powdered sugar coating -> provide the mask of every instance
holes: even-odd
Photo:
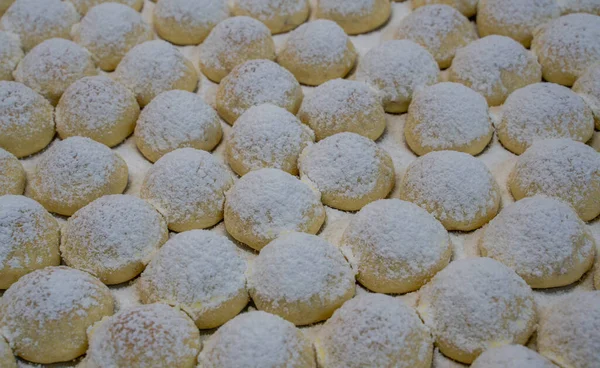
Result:
[[[248,270],[248,290],[258,309],[279,315],[297,325],[311,324],[328,318],[336,309],[353,296],[355,287],[354,272],[346,261],[339,249],[316,235],[296,232],[289,232],[272,241],[263,248]]]
[[[9,195],[7,194],[18,195],[23,194],[26,182],[26,174],[19,160],[13,155],[0,147],[0,195]]]
[[[17,368],[17,362],[15,357],[13,354],[12,350],[4,338],[5,337],[0,337],[0,364],[5,368]]]
[[[260,311],[252,311],[238,316],[224,325],[204,343],[203,349],[199,356],[199,368],[235,368],[239,367],[258,368],[274,368],[278,367],[297,368],[311,368],[316,366],[312,344],[299,329],[289,322],[275,315]]]
[[[598,15],[600,15],[600,3],[596,0],[560,0],[559,3],[560,9],[562,14],[579,13],[588,13]]]
[[[474,16],[477,12],[477,5],[480,0],[411,0],[412,8],[415,9],[427,5],[438,4],[442,4],[451,6],[455,8],[465,16],[470,17]]]
[[[232,10],[235,16],[245,15],[260,20],[270,29],[273,34],[285,32],[295,28],[306,20],[310,11],[309,2],[306,0],[234,0],[232,3]]]
[[[19,37],[15,34],[3,31],[0,31],[0,80],[13,80],[12,72],[13,72],[24,55]]]
[[[592,137],[594,130],[594,122],[592,112],[583,99],[569,89],[560,85],[552,83],[536,83],[517,90],[510,95],[503,106],[501,120],[497,127],[498,138],[505,147],[517,154],[521,154],[536,141],[547,139],[569,138],[577,141],[586,142]]]
[[[581,96],[592,110],[595,120],[596,129],[600,129],[600,64],[596,64],[588,69],[585,73],[580,76],[574,84],[572,90]]]
[[[173,367],[192,368],[200,348],[199,333],[191,320],[182,312],[163,304],[152,304],[132,308],[119,313],[95,326],[90,332],[90,344],[85,361],[86,366],[90,368],[98,368],[130,366],[134,362],[144,367],[151,368]]]
[[[75,7],[78,12],[82,15],[86,15],[90,9],[100,4],[107,3],[105,2],[117,3],[121,4],[126,5],[137,11],[141,11],[143,6],[144,2],[143,0],[69,0]]]
[[[347,34],[354,34],[365,33],[374,30],[386,22],[389,18],[391,14],[391,6],[389,2],[385,0],[353,0],[349,1],[345,0],[319,0],[315,10],[316,18],[329,19],[339,24]]]
[[[506,345],[504,346],[491,348],[482,353],[473,363],[470,367],[475,368],[498,368],[517,367],[540,368],[555,368],[557,367],[548,360],[536,352],[521,345]]]
[[[168,235],[166,223],[160,214],[146,202],[136,197],[128,195],[106,195],[92,202],[75,213],[68,221],[62,232],[61,253],[66,264],[72,267],[89,272],[97,277],[106,284],[117,284],[127,281],[140,273],[153,255],[167,239]]]
[[[515,272],[498,262],[488,258],[469,258],[451,262],[446,268],[438,273],[420,292],[417,310],[425,323],[431,330],[437,345],[444,354],[461,362],[470,363],[485,350],[490,347],[508,344],[524,344],[533,332],[537,319],[532,290]]]
[[[319,365],[335,368],[381,367],[385,366],[403,368],[427,368],[431,366],[433,349],[433,342],[429,331],[423,324],[414,310],[407,306],[401,301],[386,295],[365,293],[358,296],[347,302],[325,323],[317,336],[315,344]]]
[[[424,48],[409,40],[395,40],[385,42],[371,49],[364,56],[359,65],[356,79],[364,82],[378,91],[386,112],[399,113],[406,111],[414,93],[425,87],[436,83],[438,79],[439,69],[434,57]]]

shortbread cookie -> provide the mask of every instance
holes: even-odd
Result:
[[[391,6],[389,0],[353,0],[349,1],[331,0],[318,0],[315,12],[317,18],[335,21],[348,34],[355,34],[366,33],[376,29],[385,23],[389,18],[391,14]]]
[[[295,28],[306,21],[310,12],[309,0],[234,0],[232,4],[232,11],[235,16],[248,16],[259,20],[265,24],[270,30],[274,34],[286,32]]]
[[[572,87],[572,91],[580,95],[592,110],[594,116],[596,129],[600,129],[600,64],[595,64],[579,77]]]
[[[477,11],[477,5],[479,0],[412,0],[412,5],[413,9],[415,9],[427,5],[438,4],[442,4],[451,6],[455,8],[465,16],[467,17],[471,17],[475,15]]]
[[[0,337],[0,365],[5,368],[17,368],[17,362],[12,350],[4,338],[5,337]]]
[[[19,37],[15,34],[3,31],[0,31],[0,81],[4,80],[11,81],[13,80],[13,72],[24,55]]]
[[[76,9],[81,15],[85,15],[89,10],[97,5],[107,2],[118,3],[126,5],[132,8],[137,11],[141,11],[143,6],[144,2],[143,0],[69,0],[74,5]]]
[[[24,193],[26,181],[26,173],[21,163],[15,156],[1,148],[0,149],[0,196],[11,194],[14,195],[19,195]]]
[[[500,347],[494,347],[485,351],[475,360],[471,366],[473,368],[501,368],[516,367],[539,368],[556,368],[556,366],[547,359],[533,350],[527,348],[521,345],[505,345]]]

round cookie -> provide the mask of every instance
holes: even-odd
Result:
[[[312,93],[304,99],[298,114],[298,118],[315,132],[316,139],[320,140],[335,134],[343,132],[352,132],[374,140],[378,139],[383,133],[386,127],[386,116],[376,93],[364,83],[341,79],[335,79],[316,87]]]
[[[532,290],[515,272],[500,263],[489,258],[469,258],[452,262],[420,290],[417,309],[426,326],[430,328],[437,346],[443,354],[459,362],[470,364],[484,351],[491,347],[509,344],[525,344],[535,329],[537,320]]]
[[[386,112],[395,113],[401,113],[406,112],[414,93],[427,86],[435,84],[438,80],[439,68],[433,56],[424,48],[409,40],[394,40],[385,42],[373,48],[366,53],[359,64],[356,79],[366,83],[378,92]]]
[[[264,23],[270,30],[272,34],[276,34],[286,32],[295,28],[306,21],[310,12],[309,2],[306,0],[233,0],[232,5],[232,13],[236,16],[246,16],[254,18]]]
[[[303,124],[292,114],[286,110],[271,104],[264,104],[251,107],[237,119],[229,137],[226,148],[226,155],[229,165],[238,175],[243,176],[249,171],[264,168],[274,168],[282,170],[294,175],[298,175],[298,158],[304,148],[314,142],[314,133],[307,126]]]
[[[594,368],[600,359],[600,351],[597,344],[600,338],[600,291],[580,292],[560,299],[541,313],[537,336],[537,346],[540,354],[562,367]]]
[[[87,137],[110,147],[116,146],[127,138],[133,132],[140,109],[133,93],[124,86],[105,75],[85,77],[72,84],[65,90],[56,107],[55,113],[56,129],[61,139],[77,136]]]
[[[484,96],[490,106],[496,106],[502,104],[510,93],[527,85],[541,81],[542,71],[535,55],[529,52],[520,44],[511,38],[503,36],[492,35],[477,40],[458,50],[449,70],[449,81],[466,85]]]
[[[319,366],[335,368],[385,367],[410,368],[428,368],[432,365],[433,351],[433,343],[430,333],[419,318],[416,312],[398,299],[386,295],[378,294],[364,293],[348,301],[334,313],[332,317],[326,321],[318,333],[315,342]]]
[[[80,20],[80,16],[70,1],[54,0],[15,0],[13,4],[8,9],[0,19],[0,29],[13,33],[19,36],[23,47],[26,52],[30,50],[45,40],[53,38],[59,38],[70,39],[70,35],[71,27]]]
[[[107,2],[116,3],[122,4],[132,8],[137,11],[141,11],[143,6],[144,2],[143,0],[69,0],[75,7],[78,12],[82,15],[86,15],[90,9],[96,6]]]
[[[473,368],[503,368],[516,367],[539,368],[556,368],[555,365],[538,353],[521,345],[505,345],[498,347],[494,347],[485,351],[475,360],[471,366]]]
[[[335,0],[318,0],[315,12],[317,18],[331,20],[335,22],[348,34],[355,34],[366,33],[376,29],[385,23],[390,18],[391,12],[391,5],[389,0],[353,0],[349,1]]]
[[[125,55],[115,70],[115,78],[133,91],[140,106],[145,107],[156,95],[169,90],[178,89],[193,92],[198,84],[198,76],[191,62],[174,46],[162,40],[154,40],[145,42],[134,47]]]
[[[594,131],[594,120],[592,112],[583,99],[568,88],[552,83],[535,83],[517,90],[508,97],[503,105],[501,119],[497,127],[497,136],[504,147],[516,154],[521,154],[536,141],[557,138],[567,138],[585,143],[592,138]]]
[[[61,266],[62,267],[46,267],[23,276],[6,291],[0,301],[0,327],[16,355],[30,362],[45,364],[70,361],[85,353],[88,344],[86,330],[96,322],[113,313],[114,301],[109,289],[98,280],[85,272]]]
[[[572,207],[565,203],[556,199],[538,195],[533,197],[523,199],[506,207],[487,226],[479,240],[479,246],[482,256],[489,257],[503,263],[512,269],[533,288],[548,288],[568,285],[580,279],[594,264],[595,244],[594,238]]]
[[[238,16],[223,20],[214,27],[199,49],[200,67],[204,75],[217,84],[238,66],[248,61],[259,59],[274,60],[276,56],[275,45],[270,31],[264,24],[257,20],[246,16]]]
[[[87,76],[97,75],[96,67],[89,51],[71,41],[58,38],[53,38],[42,42],[33,48],[19,63],[13,75],[16,81],[26,85],[49,100],[51,104],[55,106],[66,89],[77,80]]]
[[[589,221],[597,217],[600,213],[600,157],[594,149],[582,143],[566,139],[556,139],[535,142],[526,152],[519,157],[509,176],[508,186],[515,200],[540,194],[558,198],[573,206],[579,217],[585,221]]]
[[[182,45],[196,45],[202,43],[214,27],[229,16],[229,10],[226,1],[220,0],[168,0],[164,1],[159,1],[154,8],[153,19],[154,25],[159,36],[164,39],[175,44]]]
[[[559,16],[560,10],[557,0],[479,0],[477,14],[477,28],[480,36],[483,37],[495,34],[509,37],[522,44],[526,48],[530,47],[534,31],[537,27]]]
[[[327,319],[346,301],[352,298],[355,292],[355,274],[339,249],[316,235],[296,232],[289,232],[277,238],[265,246],[250,266],[248,272],[248,290],[257,308],[277,315],[297,325],[307,325]]]
[[[357,280],[368,289],[378,293],[401,294],[417,290],[448,264],[452,255],[451,243],[448,233],[439,221],[426,211],[414,204],[396,199],[375,201],[365,206],[351,219],[342,236],[341,248],[357,273]]]
[[[12,350],[4,338],[5,337],[0,337],[0,365],[5,368],[17,368],[17,362],[15,357],[13,354]]]
[[[211,227],[222,220],[225,197],[225,193],[233,183],[233,179],[228,169],[209,153],[204,151],[191,148],[181,148],[167,154],[157,161],[148,171],[140,189],[140,196],[156,207],[161,214],[165,217],[170,230],[179,232],[194,229]]]
[[[19,195],[24,193],[26,181],[26,174],[24,169],[19,160],[15,156],[1,148],[0,149],[0,196],[11,194],[14,195]]]
[[[267,60],[251,60],[234,68],[229,75],[222,80],[218,88],[216,98],[216,108],[220,116],[231,125],[235,124],[236,119],[252,106],[268,103],[284,108],[294,114],[298,113],[303,97],[302,88],[291,73],[274,62]]]
[[[409,107],[404,129],[405,139],[412,151],[419,155],[423,155],[433,151],[448,150],[458,151],[476,155],[483,151],[492,139],[494,128],[491,121],[486,100],[482,95],[461,84],[449,82],[445,82],[426,87],[415,95]]]
[[[126,5],[111,2],[94,6],[83,18],[79,24],[73,27],[72,34],[74,41],[89,50],[98,67],[109,72],[114,70],[127,52],[136,45],[154,39],[154,34],[151,27],[145,22],[137,11]]]
[[[596,129],[600,129],[600,64],[595,64],[579,77],[572,87],[572,91],[580,95],[585,101],[591,109],[594,116]]]
[[[426,5],[439,4],[447,5],[455,8],[466,17],[471,17],[475,15],[477,11],[477,5],[480,0],[412,0],[412,8],[415,9]]]
[[[55,134],[54,109],[47,100],[30,88],[21,83],[6,81],[0,81],[0,148],[3,148],[19,158],[31,155],[45,148],[52,140]]]
[[[559,2],[562,14],[579,13],[588,13],[598,15],[600,15],[600,3],[596,0],[563,0]]]
[[[569,86],[573,85],[576,79],[584,73],[587,68],[598,62],[600,58],[600,16],[588,14],[569,14],[554,20],[536,29],[531,45],[531,49],[537,56],[542,68],[543,76],[546,81]]]
[[[395,173],[392,159],[386,151],[380,148],[371,140],[354,133],[338,133],[304,149],[299,160],[300,173],[302,178],[312,183],[322,193],[322,200],[324,204],[341,210],[352,211],[358,210],[367,204],[375,200],[385,198],[395,185]]]
[[[160,94],[147,105],[141,113],[135,127],[135,138],[136,144],[141,153],[150,161],[155,162],[166,154],[177,149],[189,147],[209,151],[215,148],[221,140],[223,134],[218,114],[198,95],[187,91],[177,90],[171,90]]]
[[[0,232],[2,241],[0,243],[0,289],[7,289],[21,277],[33,271],[50,266],[60,266],[61,259],[59,251],[60,235],[60,227],[55,218],[51,215],[39,204],[33,200],[19,195],[0,196]]]
[[[174,236],[163,246],[142,274],[137,284],[142,303],[164,302],[181,308],[193,319],[197,327],[201,329],[216,328],[237,315],[245,307],[249,300],[245,274],[247,266],[246,261],[238,251],[237,247],[226,237],[209,231],[199,230],[192,230]]]
[[[83,364],[88,368],[127,367],[161,368],[165,367],[194,368],[196,363],[196,357],[200,349],[200,337],[199,332],[192,321],[183,312],[163,304],[150,304],[127,309],[95,325],[89,332],[90,346]]]
[[[468,19],[455,9],[446,5],[431,5],[418,8],[402,19],[394,37],[398,39],[408,39],[426,48],[434,57],[440,68],[444,69],[449,67],[455,55],[457,49],[461,48],[478,38],[475,28]]]
[[[427,154],[412,162],[408,167],[403,177],[400,192],[400,198],[414,203],[425,209],[437,218],[444,226],[448,230],[470,231],[479,228],[495,217],[499,209],[501,199],[499,186],[490,171],[484,163],[470,155],[461,152],[451,151],[435,151]]]
[[[119,284],[130,280],[142,272],[154,254],[168,240],[168,230],[164,219],[153,207],[146,202],[136,197],[129,195],[106,195],[92,202],[76,212],[62,229],[61,254],[64,261],[68,266],[88,272],[97,277],[106,284]]]
[[[17,35],[4,31],[0,31],[0,81],[4,80],[11,81],[13,80],[13,72],[22,58],[24,57],[24,53],[21,47],[21,43],[19,38]]]
[[[292,73],[300,83],[312,86],[319,85],[332,79],[345,77],[354,67],[357,57],[357,53],[353,44],[342,28],[334,22],[327,20],[316,20],[302,25],[290,33],[285,43],[277,55],[277,62]]]
[[[316,368],[312,343],[305,337],[303,332],[287,321],[278,316],[261,311],[252,311],[241,314],[225,324],[215,333],[205,341],[203,349],[199,356],[199,368],[235,368],[244,366],[261,367]]]
[[[107,147],[88,138],[80,137],[72,137],[56,143],[42,155],[30,179],[27,195],[40,203],[49,211],[65,216],[69,216],[96,199],[108,194],[121,194],[125,189],[128,182],[128,167],[124,160],[116,153]]]
[[[255,249],[259,250],[281,234],[292,231],[300,231],[315,235],[324,223],[326,215],[324,207],[320,201],[320,193],[305,183],[284,171],[266,168],[249,172],[239,180],[235,184],[226,194],[224,217],[226,230],[235,239]]]

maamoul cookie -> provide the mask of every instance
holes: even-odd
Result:
[[[248,16],[259,20],[265,24],[270,30],[272,34],[276,34],[286,32],[295,28],[306,21],[310,12],[309,2],[306,0],[234,0],[232,3],[232,13],[237,16]]]
[[[17,158],[9,152],[1,148],[0,149],[0,196],[11,194],[16,195],[24,194],[26,181],[26,174],[23,167]]]
[[[477,28],[480,36],[484,37],[495,34],[509,37],[520,43],[527,48],[530,46],[534,31],[537,27],[559,16],[560,12],[559,6],[557,0],[479,0],[477,14]]]
[[[423,155],[432,151],[447,150],[459,151],[475,155],[479,154],[489,143],[492,138],[494,130],[485,98],[480,94],[461,84],[449,82],[443,82],[423,89],[415,95],[409,107],[404,129],[405,139],[410,148],[418,155]]]
[[[56,105],[60,97],[69,86],[80,78],[97,74],[96,67],[89,51],[71,41],[58,38],[53,38],[42,42],[33,48],[19,63],[13,75],[16,81],[26,85],[49,100],[52,105]]]
[[[113,314],[114,302],[109,289],[97,279],[85,272],[62,266],[60,267],[46,267],[23,276],[6,291],[0,301],[0,327],[16,355],[31,362],[45,364],[70,361],[85,353],[88,344],[86,330],[102,318]]]
[[[508,187],[516,200],[540,194],[558,198],[573,206],[581,219],[588,222],[600,214],[600,157],[594,149],[582,143],[567,139],[555,139],[536,142],[523,154],[519,157],[508,178]]]
[[[583,99],[568,88],[554,83],[535,83],[517,90],[508,96],[503,106],[501,119],[497,127],[498,138],[504,147],[516,154],[521,154],[536,141],[557,138],[568,138],[585,143],[592,138],[594,131],[594,120],[592,112]]]
[[[392,40],[370,49],[364,56],[359,64],[356,79],[365,82],[379,93],[381,99],[386,112],[395,113],[401,113],[406,112],[414,93],[426,86],[434,84],[438,81],[439,68],[433,56],[424,48],[409,40]]]
[[[378,294],[364,293],[348,301],[334,313],[332,317],[324,323],[316,338],[315,345],[319,365],[323,367],[338,368],[383,367],[412,368],[428,368],[432,365],[433,342],[429,332],[414,310],[398,299],[386,295]]]
[[[89,332],[90,344],[84,364],[88,368],[122,367],[141,368],[161,368],[165,367],[194,368],[196,363],[196,358],[200,348],[200,337],[199,332],[192,320],[181,311],[164,304],[152,304],[130,308],[98,323]]]
[[[233,125],[239,116],[252,106],[268,103],[284,108],[294,114],[298,113],[303,97],[302,88],[291,73],[274,62],[269,60],[251,60],[234,68],[230,74],[222,80],[218,88],[216,98],[216,107],[219,114],[228,124]]]
[[[226,148],[226,155],[229,165],[238,175],[243,176],[249,171],[264,168],[274,168],[282,170],[294,175],[298,175],[298,158],[303,149],[314,142],[314,134],[309,127],[303,124],[292,114],[286,110],[271,104],[264,104],[251,107],[237,119],[229,137]]]
[[[72,32],[73,40],[91,52],[93,58],[99,67],[106,71],[113,71],[128,51],[138,44],[154,39],[154,34],[151,27],[145,22],[137,11],[126,5],[110,2],[95,6],[86,14],[78,25],[74,26]]]
[[[353,0],[349,1],[333,0],[318,0],[316,10],[316,18],[325,19],[334,21],[348,34],[356,34],[365,33],[374,30],[384,24],[389,18],[391,14],[391,5],[389,0]]]
[[[470,155],[461,152],[451,151],[435,151],[427,154],[412,162],[407,169],[402,180],[400,191],[400,198],[417,204],[435,216],[444,226],[448,230],[470,231],[480,227],[492,219],[498,212],[500,205],[500,189],[490,171],[484,163]]]
[[[245,307],[249,300],[245,274],[247,266],[246,261],[238,251],[237,247],[226,237],[206,230],[192,230],[174,236],[162,247],[142,274],[137,285],[143,303],[163,302],[181,308],[193,319],[197,327],[203,329],[216,328],[237,315]]]
[[[0,366],[7,368],[17,368],[17,362],[12,350],[4,338],[5,337],[0,337]]]
[[[166,219],[169,229],[178,232],[194,229],[211,227],[222,220],[225,197],[225,193],[233,183],[233,179],[228,169],[209,153],[204,151],[191,148],[180,148],[165,155],[154,164],[147,173],[140,190],[140,196],[156,207]]]
[[[52,140],[55,134],[54,109],[50,103],[43,97],[30,88],[21,83],[6,81],[0,81],[0,148],[3,148],[19,158],[33,154],[45,148]]]
[[[440,68],[444,69],[449,67],[455,55],[457,49],[465,46],[478,38],[475,28],[468,19],[455,9],[446,5],[431,5],[418,8],[403,18],[396,32],[395,37],[399,39],[408,39],[426,48],[434,57]]]
[[[512,367],[535,368],[556,368],[556,366],[547,359],[533,350],[527,348],[521,345],[505,345],[503,346],[490,348],[482,353],[472,364],[470,368],[508,368]]]
[[[70,39],[70,35],[71,27],[80,20],[80,16],[70,1],[55,0],[16,0],[0,19],[0,29],[13,33],[18,35],[26,52],[30,50],[45,40],[53,38],[61,38]]]
[[[572,91],[580,95],[585,101],[591,109],[594,116],[596,129],[600,129],[600,64],[596,64],[591,67],[577,79],[572,88]]]
[[[437,346],[444,355],[460,362],[470,364],[484,351],[492,347],[510,344],[525,344],[534,331],[537,319],[532,290],[514,271],[500,263],[489,258],[468,258],[452,262],[420,290],[417,309],[426,326],[430,328]]]
[[[153,22],[157,32],[160,37],[170,42],[181,45],[196,45],[202,43],[214,27],[229,16],[229,10],[226,1],[220,0],[168,0],[164,1],[159,1],[154,8],[153,18]]]
[[[166,91],[176,89],[194,91],[198,83],[198,76],[191,62],[174,46],[162,40],[154,40],[145,42],[134,47],[125,55],[115,70],[115,78],[133,91],[141,107],[146,105],[159,94]]]
[[[246,16],[239,16],[225,19],[215,26],[199,48],[200,68],[205,75],[217,84],[238,66],[250,60],[263,59],[274,60],[276,56],[275,45],[270,31],[264,24],[257,20]]]
[[[596,367],[600,358],[600,351],[597,346],[600,339],[600,291],[590,291],[588,292],[577,292],[572,295],[566,296],[553,304],[541,313],[537,336],[537,345],[539,353],[561,367],[591,368]]]
[[[337,79],[326,82],[315,88],[313,92],[304,99],[298,114],[298,118],[315,132],[316,139],[320,140],[332,135],[343,132],[352,132],[374,140],[378,139],[383,133],[386,127],[386,118],[384,110],[376,93],[364,83],[360,82],[341,79]]]
[[[61,233],[62,237],[60,249],[63,260],[68,266],[88,272],[97,277],[106,284],[119,284],[130,280],[142,272],[154,254],[168,240],[168,230],[164,219],[150,204],[136,197],[128,195],[106,195],[96,200],[79,210],[69,218]]]
[[[141,11],[143,6],[144,2],[143,0],[69,0],[75,7],[79,14],[84,15],[92,8],[100,4],[108,2],[115,3],[123,4],[128,6],[132,8],[137,11]]]
[[[259,250],[281,234],[291,231],[300,231],[312,234],[316,234],[325,220],[325,209],[320,200],[320,192],[282,170],[266,168],[249,172],[239,180],[235,184],[227,194],[224,213],[225,226],[229,234],[239,241],[255,249]]]
[[[5,195],[0,197],[0,244],[0,289],[6,289],[23,276],[35,270],[50,266],[59,266],[61,261],[59,250],[60,236],[60,227],[55,218],[51,215],[39,204],[33,200],[19,195]]]
[[[108,194],[121,194],[125,189],[128,182],[128,167],[122,157],[107,147],[88,138],[80,137],[71,137],[56,143],[42,155],[30,179],[30,183],[28,187],[28,195],[40,203],[49,211],[62,215],[69,216],[96,199]]]
[[[299,160],[300,173],[302,178],[312,183],[322,193],[322,200],[324,204],[341,210],[352,211],[358,210],[367,204],[375,200],[385,198],[395,185],[395,174],[392,160],[388,153],[369,139],[354,133],[338,133],[304,149]]]
[[[401,294],[417,290],[448,264],[452,254],[450,238],[442,224],[426,211],[415,204],[395,199],[388,199],[373,202],[365,206],[351,219],[342,236],[341,248],[357,273],[357,280],[368,289],[378,293]]]
[[[562,14],[579,13],[588,13],[598,15],[600,15],[600,3],[596,0],[563,0],[559,2]]]
[[[166,154],[179,148],[189,147],[209,151],[215,148],[221,140],[223,133],[218,115],[199,95],[187,91],[177,90],[171,90],[160,94],[149,103],[140,114],[135,127],[135,136],[136,144],[141,153],[150,161],[155,162]]]
[[[105,75],[85,77],[72,84],[65,90],[56,107],[55,113],[56,129],[61,139],[65,139],[74,136],[80,136],[87,137],[110,147],[116,146],[128,137],[133,132],[140,109],[134,94],[129,89]]]
[[[261,311],[253,311],[241,314],[225,324],[204,343],[203,349],[198,358],[199,364],[198,368],[227,368],[250,367],[265,367],[312,368],[316,367],[315,358],[312,343],[305,337],[303,332],[287,321],[278,316]]]
[[[461,83],[483,95],[490,106],[496,106],[502,104],[510,93],[527,85],[541,81],[542,71],[536,57],[515,40],[505,36],[492,35],[477,40],[458,50],[449,70],[449,81]]]
[[[426,5],[439,4],[448,5],[454,7],[466,17],[471,17],[475,15],[477,11],[477,5],[480,0],[412,0],[412,8],[415,9]]]
[[[351,40],[340,26],[329,20],[316,20],[302,25],[290,33],[285,43],[277,56],[277,62],[292,73],[301,84],[316,86],[332,79],[345,77],[354,67],[357,57],[357,53]]]
[[[307,325],[327,319],[346,301],[352,298],[355,292],[355,274],[339,249],[318,236],[299,232],[290,232],[279,237],[266,245],[250,266],[248,272],[248,286],[249,292],[257,308],[277,315],[297,325]]]
[[[593,236],[571,206],[557,199],[538,195],[533,197],[523,199],[506,207],[486,227],[479,241],[479,246],[482,256],[489,257],[503,263],[512,269],[533,288],[547,288],[568,285],[580,279],[593,265],[596,245]]]
[[[24,57],[24,53],[21,47],[21,43],[19,38],[17,35],[4,31],[0,31],[0,81],[4,80],[11,81],[13,80],[13,72],[22,58]]]
[[[585,14],[569,14],[554,20],[536,29],[530,49],[536,54],[542,67],[543,76],[546,81],[571,86],[579,76],[583,74],[587,68],[598,62],[600,58],[600,16]]]

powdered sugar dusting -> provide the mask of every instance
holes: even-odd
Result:
[[[300,62],[305,64],[325,67],[331,64],[336,64],[343,60],[348,49],[349,38],[342,28],[332,21],[328,20],[315,20],[300,26],[295,30],[291,32],[286,42],[283,52],[292,53]]]
[[[13,155],[0,147],[0,195],[13,194],[21,194],[26,181],[26,174],[20,161]]]
[[[221,0],[168,0],[163,2],[159,1],[155,8],[155,16],[184,25],[191,27],[204,27],[207,29],[211,29],[218,23],[228,17],[229,13],[227,6],[227,1]]]
[[[3,31],[0,31],[0,80],[12,80],[13,78],[12,74],[19,62],[24,56],[23,50],[21,48],[21,43],[19,37],[15,34]]]
[[[234,7],[238,8],[243,11],[247,12],[260,21],[266,21],[275,17],[279,14],[286,15],[293,15],[303,10],[306,6],[306,0],[234,0]]]
[[[557,367],[548,360],[536,352],[521,345],[505,345],[505,346],[493,348],[487,350],[475,360],[471,366],[473,368],[497,368],[516,367],[539,368],[553,368]]]
[[[33,90],[22,83],[6,81],[0,81],[0,131],[3,135],[10,136],[10,132],[19,131],[27,132],[26,136],[35,136],[50,129],[53,130],[54,125],[53,116],[53,109],[49,102]]]

